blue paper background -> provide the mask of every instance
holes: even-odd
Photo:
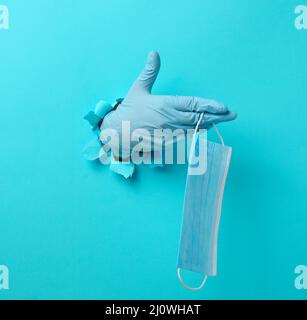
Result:
[[[65,0],[1,0],[10,8],[10,30],[0,31],[0,263],[10,268],[10,290],[0,290],[0,299],[102,298],[107,299],[229,299],[274,298],[307,299],[307,291],[294,289],[295,265],[307,264],[306,159],[307,81],[307,30],[298,31],[294,27],[294,8],[303,1],[231,0],[148,1],[142,0],[91,0],[87,1]],[[81,150],[90,137],[89,127],[81,118],[101,97],[111,101],[124,95],[144,63],[150,49],[160,50],[163,65],[154,93],[196,95],[215,98],[226,103],[240,115],[237,122],[219,126],[227,144],[233,146],[233,156],[225,193],[220,231],[218,262],[219,276],[209,280],[204,290],[195,293],[186,291],[177,280],[176,268],[186,170],[183,166],[160,169],[140,168],[132,181],[125,181],[104,167],[83,161]],[[189,283],[196,284],[200,277],[186,274]]]

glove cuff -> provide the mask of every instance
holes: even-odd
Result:
[[[84,117],[84,119],[88,121],[91,126],[93,130],[95,130],[100,127],[102,123],[105,116],[110,112],[116,110],[123,100],[122,98],[118,99],[117,98],[115,105],[113,106],[107,102],[103,100],[101,100],[96,104],[95,111],[91,111],[87,113]]]

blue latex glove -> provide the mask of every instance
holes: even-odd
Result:
[[[151,91],[160,69],[160,58],[158,52],[152,50],[149,54],[145,67],[137,79],[132,86],[122,104],[115,110],[106,115],[102,124],[101,129],[115,129],[121,136],[122,121],[130,121],[131,131],[138,129],[147,129],[152,135],[154,129],[194,129],[202,112],[205,114],[199,128],[210,128],[213,123],[217,123],[234,120],[237,116],[235,112],[230,112],[226,106],[219,102],[209,99],[185,96],[174,96],[152,95]],[[104,138],[102,135],[100,139],[104,142]]]

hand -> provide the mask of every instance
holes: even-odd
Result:
[[[147,129],[152,136],[155,129],[169,129],[173,130],[180,129],[191,129],[195,128],[201,114],[205,113],[199,128],[208,129],[214,124],[222,122],[234,120],[237,116],[235,112],[230,112],[226,106],[218,102],[213,100],[195,97],[181,96],[174,96],[152,95],[151,91],[160,69],[160,58],[158,52],[151,51],[144,69],[132,86],[122,104],[115,110],[106,115],[102,124],[101,129],[115,129],[118,134],[121,135],[122,129],[122,121],[130,121],[131,132],[136,129]]]

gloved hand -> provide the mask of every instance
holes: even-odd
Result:
[[[136,129],[147,129],[152,136],[155,129],[169,129],[174,130],[179,129],[191,129],[195,128],[201,114],[205,113],[199,128],[208,129],[213,125],[221,122],[234,120],[237,116],[235,112],[230,112],[226,106],[218,102],[213,100],[195,97],[181,96],[174,96],[152,95],[151,91],[160,69],[160,58],[158,52],[153,51],[149,53],[147,62],[144,69],[132,86],[122,104],[115,110],[106,115],[101,126],[101,130],[108,129],[115,129],[120,136],[122,132],[122,121],[130,121],[131,132]],[[103,142],[104,137],[100,136]]]

